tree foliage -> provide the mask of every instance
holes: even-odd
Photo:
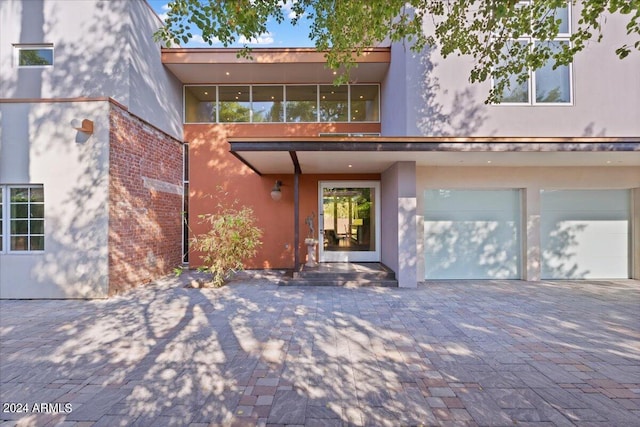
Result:
[[[212,275],[211,284],[215,287],[221,287],[236,271],[243,270],[245,262],[255,256],[258,248],[261,244],[262,230],[255,225],[255,216],[252,209],[246,206],[239,206],[236,200],[230,206],[226,205],[221,201],[218,205],[216,213],[199,215],[200,222],[208,227],[207,231],[192,238],[190,242],[190,250],[201,253],[202,266],[197,269]]]
[[[344,70],[336,83],[344,83],[348,78],[348,72],[355,64],[355,59],[367,49],[385,40],[396,42],[403,41],[415,51],[420,51],[426,47],[438,47],[444,57],[451,55],[468,55],[474,58],[474,65],[470,75],[470,82],[482,82],[494,76],[495,84],[487,100],[496,103],[514,75],[522,82],[531,70],[539,69],[551,61],[557,66],[570,64],[576,53],[582,51],[591,40],[602,40],[607,16],[617,13],[625,17],[628,42],[617,47],[616,53],[621,59],[640,49],[640,0],[536,0],[527,2],[512,0],[296,0],[290,8],[295,14],[291,24],[296,25],[302,18],[310,21],[310,38],[319,50],[327,51],[326,57],[329,68]],[[226,48],[241,39],[249,40],[256,39],[266,32],[268,20],[285,21],[282,0],[174,0],[169,3],[166,25],[155,34],[160,39],[177,44],[188,42],[193,36],[193,28],[199,29],[205,42],[212,44],[217,40]],[[559,35],[562,22],[557,12],[569,2],[578,13],[577,24],[571,30],[570,41],[559,48],[550,42]],[[525,36],[538,42],[532,44],[515,43],[514,39]],[[246,44],[241,55],[250,56],[250,50]]]

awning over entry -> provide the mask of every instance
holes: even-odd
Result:
[[[467,138],[432,137],[316,137],[294,138],[233,138],[229,140],[230,152],[258,174],[292,174],[296,172],[306,174],[359,173],[381,173],[398,161],[415,161],[417,166],[473,166],[516,167],[555,166],[560,167],[583,166],[640,166],[640,138],[504,138],[485,137]]]

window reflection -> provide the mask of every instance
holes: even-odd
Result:
[[[250,94],[250,86],[218,86],[219,106],[219,122],[249,122],[251,113]]]
[[[184,123],[277,123],[288,122],[292,123],[307,122],[380,122],[380,108],[379,85],[374,84],[336,86],[330,85],[249,85],[218,86],[214,85],[184,86]]]
[[[286,100],[287,122],[317,122],[317,85],[306,85],[304,86],[286,86]]]
[[[320,88],[320,122],[345,122],[349,120],[348,107],[348,86],[321,85]]]
[[[283,86],[254,86],[252,89],[253,99],[252,103],[253,113],[253,122],[284,122]]]

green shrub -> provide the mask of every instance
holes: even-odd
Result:
[[[198,235],[191,239],[191,250],[203,253],[200,257],[204,264],[197,270],[212,274],[211,286],[220,287],[237,271],[243,270],[245,261],[254,257],[261,243],[262,230],[255,226],[255,220],[253,210],[245,206],[237,208],[233,202],[232,207],[219,207],[220,211],[214,214],[199,215],[200,223],[206,223],[210,229],[205,233]]]

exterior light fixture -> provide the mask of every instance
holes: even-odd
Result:
[[[70,123],[72,127],[78,131],[86,134],[89,135],[93,134],[94,126],[93,121],[86,119],[73,119]]]
[[[275,201],[279,201],[282,197],[281,189],[282,183],[282,181],[278,180],[276,180],[275,184],[270,194],[272,199]]]

